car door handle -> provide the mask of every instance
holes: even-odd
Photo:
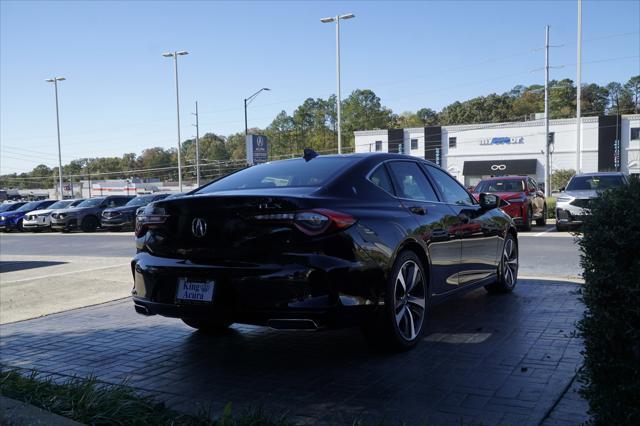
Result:
[[[426,209],[422,207],[418,206],[412,206],[408,209],[414,214],[421,215],[425,215],[426,213]]]

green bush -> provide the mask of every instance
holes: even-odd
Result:
[[[555,213],[556,205],[556,198],[554,197],[548,197],[546,198],[547,208],[547,218],[551,218],[552,219],[556,217],[556,211]]]
[[[585,284],[582,291],[582,299],[586,307],[585,314],[577,326],[585,344],[585,360],[581,375],[583,386],[581,393],[588,400],[593,423],[599,425],[640,425],[640,181],[634,180],[629,186],[607,192],[592,203],[592,213],[583,226],[584,235],[580,242],[581,252],[581,263],[584,269]]]

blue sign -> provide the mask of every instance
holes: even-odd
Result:
[[[252,165],[264,163],[268,161],[268,138],[263,135],[247,135],[246,140],[246,145],[247,163]]]
[[[488,139],[488,138],[480,140],[480,145],[503,145],[520,144],[524,144],[524,137],[495,137]]]

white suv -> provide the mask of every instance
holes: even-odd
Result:
[[[51,214],[54,210],[74,207],[85,199],[69,199],[58,201],[50,205],[47,209],[31,211],[24,217],[22,226],[25,230],[34,231],[49,229],[51,222]]]

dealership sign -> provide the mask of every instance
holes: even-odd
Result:
[[[246,135],[246,147],[247,163],[251,165],[259,164],[264,163],[268,161],[268,138],[263,135]]]
[[[504,137],[484,138],[480,139],[480,145],[505,145],[524,144],[524,137],[521,136],[517,137]]]

